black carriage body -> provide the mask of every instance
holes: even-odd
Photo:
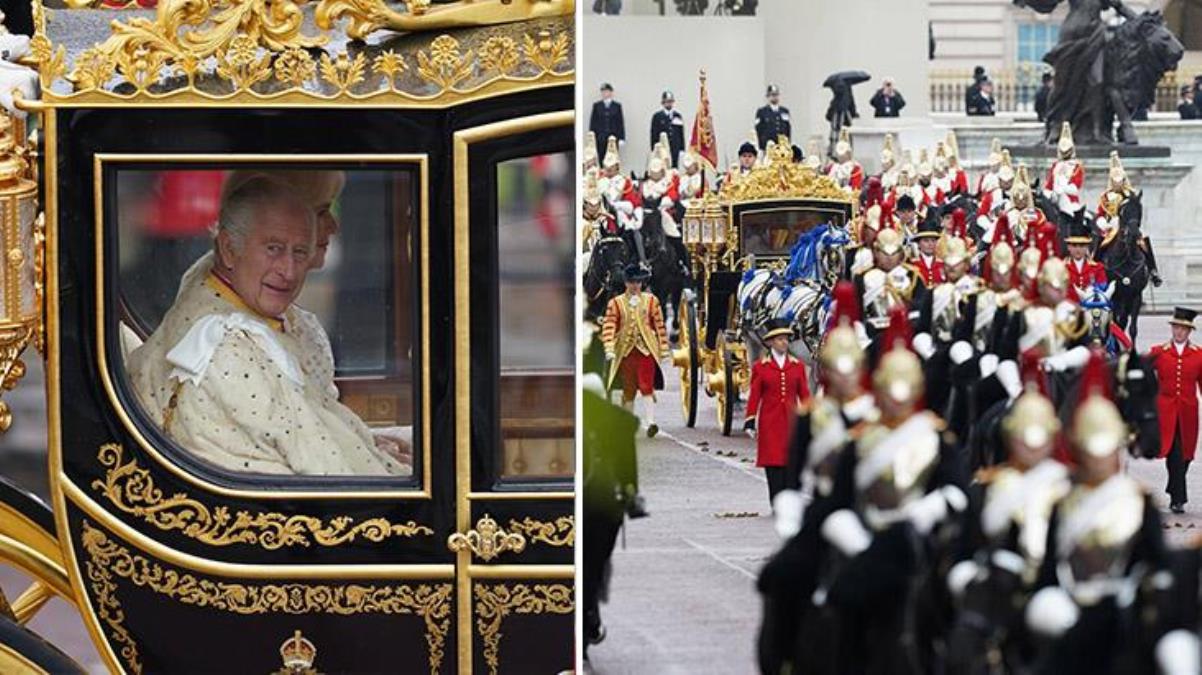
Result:
[[[271,672],[280,667],[279,645],[298,630],[318,647],[317,669],[331,672],[555,672],[572,665],[573,506],[571,482],[503,481],[497,450],[502,441],[497,282],[497,164],[504,160],[572,150],[572,87],[554,86],[444,108],[306,107],[63,107],[46,112],[45,155],[58,161],[42,169],[47,215],[49,405],[57,529],[86,622],[110,664],[130,672]],[[290,155],[329,159],[328,167],[391,166],[395,157],[421,157],[426,175],[416,186],[425,226],[415,231],[411,251],[424,250],[425,274],[414,271],[411,298],[415,340],[414,433],[419,457],[412,486],[362,477],[306,483],[302,479],[240,478],[187,458],[142,411],[121,366],[117,272],[117,238],[97,205],[113,202],[117,169],[201,165],[233,157],[252,164]],[[506,530],[514,523],[534,523],[524,552],[505,552],[490,561],[448,549],[448,538],[473,526],[487,514]],[[504,618],[519,603],[523,615]]]

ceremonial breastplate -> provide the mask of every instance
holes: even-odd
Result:
[[[811,408],[810,415],[811,441],[808,457],[807,470],[813,483],[815,495],[829,496],[834,484],[835,474],[842,454],[840,451],[847,436],[847,432],[837,401],[820,395]]]
[[[931,327],[932,336],[942,342],[950,342],[958,316],[958,302],[960,295],[955,284],[948,282],[937,285],[932,291],[932,304]]]
[[[1029,307],[1023,310],[1025,333],[1020,338],[1020,348],[1024,351],[1037,346],[1042,347],[1045,355],[1051,356],[1063,353],[1068,345],[1080,338],[1089,327],[1077,306],[1068,302],[1060,302],[1055,309],[1040,305]]]
[[[863,276],[864,292],[863,304],[866,323],[876,329],[882,329],[888,326],[890,310],[896,306],[905,306],[912,294],[916,282],[915,275],[910,274],[904,267],[898,267],[888,273],[876,268],[866,271]]]
[[[858,490],[857,505],[866,522],[875,530],[882,530],[892,524],[905,519],[904,508],[924,495],[927,481],[938,465],[940,445],[939,435],[934,432],[916,434],[904,437],[890,436],[891,429],[878,424],[870,424],[857,443],[858,463],[867,462],[876,453],[886,449],[881,447],[882,443],[897,444],[889,464],[866,485]]]
[[[1069,486],[1067,471],[1062,465],[1049,463],[1056,461],[1047,459],[1045,463],[1033,468],[1026,474],[1009,467],[1000,468],[989,484],[982,513],[986,538],[994,547],[1009,546],[1008,536],[1012,528],[1017,528],[1018,534],[1017,540],[1018,552],[1024,559],[1024,577],[1031,580],[1045,557],[1047,534],[1053,506],[1068,492]]]
[[[1121,482],[1109,490],[1106,485],[1095,488],[1076,486],[1061,503],[1058,534],[1056,543],[1059,560],[1057,576],[1060,583],[1081,605],[1092,605],[1104,597],[1125,591],[1123,580],[1136,539],[1143,523],[1145,503],[1143,494],[1133,480],[1124,476],[1117,476],[1109,480]],[[1105,489],[1106,495],[1093,494]]]

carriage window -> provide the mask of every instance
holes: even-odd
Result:
[[[787,256],[800,237],[805,233],[824,223],[841,225],[845,219],[845,215],[838,211],[824,212],[811,209],[774,209],[762,211],[754,211],[743,213],[739,220],[743,250],[743,254],[761,256]]]
[[[574,209],[573,158],[568,152],[506,161],[497,167],[500,354],[500,396],[503,478],[514,481],[570,479],[574,472],[574,259]]]
[[[420,375],[413,343],[419,311],[413,245],[417,240],[417,167],[306,167],[290,165],[154,167],[120,165],[106,173],[105,217],[118,233],[118,339],[130,386],[149,418],[186,451],[220,469],[251,474],[410,476],[415,474],[415,381]]]

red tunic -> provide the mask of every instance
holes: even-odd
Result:
[[[1160,390],[1157,400],[1161,438],[1161,457],[1167,457],[1171,449],[1175,432],[1179,429],[1181,434],[1183,458],[1187,461],[1193,460],[1198,439],[1199,417],[1199,407],[1197,395],[1202,384],[1202,349],[1189,342],[1180,354],[1170,342],[1152,347],[1148,355],[1154,362],[1158,378]]]
[[[752,366],[750,392],[747,408],[747,420],[755,419],[757,434],[757,467],[782,467],[788,464],[788,443],[791,424],[799,405],[809,399],[806,369],[802,362],[790,356],[786,357],[783,370],[772,357],[768,355]]]
[[[912,263],[920,273],[925,283],[929,287],[934,287],[935,285],[944,281],[944,266],[942,261],[933,257],[931,265],[927,265],[921,253],[913,259]]]
[[[1033,246],[1043,251],[1047,257],[1058,256],[1061,249],[1058,230],[1056,225],[1047,219],[1043,211],[1037,208],[1033,210],[1037,216],[1027,223],[1026,246]]]
[[[1104,268],[1099,262],[1085,259],[1079,271],[1075,261],[1069,259],[1066,263],[1070,284],[1068,295],[1069,299],[1079,302],[1082,295],[1086,295],[1093,285],[1107,285],[1107,276]]]

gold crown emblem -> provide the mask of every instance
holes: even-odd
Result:
[[[313,668],[317,650],[313,643],[302,636],[302,632],[298,628],[293,636],[284,641],[279,650],[283,663],[283,668],[272,675],[320,675]]]

